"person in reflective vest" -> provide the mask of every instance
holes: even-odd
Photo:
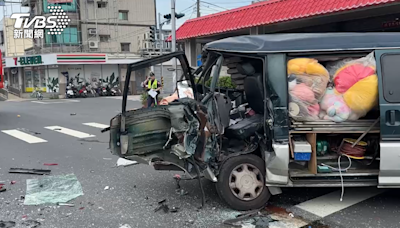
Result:
[[[142,87],[146,89],[147,93],[151,90],[155,91],[157,94],[155,98],[148,94],[147,99],[147,106],[148,108],[152,106],[154,104],[155,107],[157,104],[157,98],[160,93],[160,91],[162,88],[162,86],[160,82],[159,83],[155,77],[155,73],[151,72],[150,73],[146,80],[142,83]]]

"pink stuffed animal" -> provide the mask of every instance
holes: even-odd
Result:
[[[342,95],[338,94],[335,94],[334,89],[332,88],[327,88],[326,92],[321,101],[320,104],[321,111],[319,115],[320,118],[326,120],[331,120],[337,122],[341,122],[345,121],[349,118],[351,114],[351,110],[344,101]]]

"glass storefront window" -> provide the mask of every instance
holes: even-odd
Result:
[[[24,80],[25,92],[31,92],[35,90],[35,88],[37,88],[45,92],[47,90],[46,85],[45,66],[40,66],[38,67],[25,67],[24,70]]]
[[[27,67],[25,68],[24,69],[24,83],[26,92],[28,92],[28,88],[33,88],[32,71],[32,67]]]

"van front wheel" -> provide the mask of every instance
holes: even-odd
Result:
[[[266,205],[270,197],[270,193],[268,189],[265,185],[265,163],[261,158],[255,155],[242,155],[228,159],[223,165],[220,172],[216,186],[219,197],[227,203],[233,209],[242,211],[255,209],[259,209]]]

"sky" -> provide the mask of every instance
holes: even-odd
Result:
[[[206,15],[223,11],[251,4],[252,0],[204,0],[206,1],[201,1],[200,6],[200,11],[201,15]],[[177,20],[177,27],[183,24],[186,20],[194,18],[197,16],[196,5],[196,0],[176,0],[176,12],[181,14],[181,12],[185,13],[185,17]],[[171,0],[156,0],[157,8],[157,12],[163,15],[171,13]],[[169,26],[165,26],[166,29],[171,27]]]
[[[251,4],[252,0],[206,0],[200,2],[200,9],[201,15],[206,15],[223,11]],[[185,13],[185,17],[177,20],[177,27],[181,26],[186,20],[194,18],[197,16],[196,9],[196,0],[176,0],[176,13]],[[17,3],[12,4],[6,3],[6,7],[0,6],[0,19],[2,19],[4,15],[10,15],[14,12],[26,12],[29,10],[25,7],[21,7],[21,5]],[[156,0],[157,15],[159,12],[163,15],[171,13],[171,0]],[[162,28],[170,29],[170,25],[166,25]],[[22,0],[8,0],[15,2],[19,2]]]

